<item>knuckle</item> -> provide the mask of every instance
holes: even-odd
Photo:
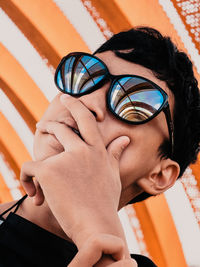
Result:
[[[118,238],[118,245],[120,250],[123,250],[125,246],[124,241],[120,238]]]
[[[71,97],[67,99],[67,107],[69,108],[73,108],[73,106],[78,104],[80,101],[76,98]]]
[[[114,153],[113,154],[114,158],[117,160],[121,159],[120,158],[120,152],[116,152]]]
[[[98,250],[101,246],[102,240],[102,236],[99,234],[93,234],[89,239],[89,244],[93,249]]]

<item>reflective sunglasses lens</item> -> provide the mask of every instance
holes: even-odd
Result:
[[[148,120],[151,117],[160,109],[164,102],[164,98],[161,92],[150,83],[142,78],[130,77],[123,77],[115,82],[112,87],[110,95],[110,104],[112,111],[120,117],[128,121],[133,122],[140,122]]]
[[[57,73],[56,80],[57,86],[64,92],[72,94],[79,94],[84,93],[88,91],[93,87],[100,83],[105,77],[107,70],[105,66],[97,59],[88,55],[75,55],[68,58],[61,64]]]

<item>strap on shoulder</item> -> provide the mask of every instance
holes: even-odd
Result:
[[[24,200],[25,198],[26,200],[27,195],[28,194],[25,195],[20,199],[13,205],[2,213],[0,215],[0,219],[4,221],[6,219],[3,218],[3,214],[4,215],[8,212],[15,207],[16,207],[14,211],[13,212],[13,213],[17,213],[16,212],[21,204]]]

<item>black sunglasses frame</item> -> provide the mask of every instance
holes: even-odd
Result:
[[[143,124],[153,119],[154,118],[162,111],[164,112],[166,119],[169,133],[171,150],[170,156],[172,157],[174,148],[174,130],[173,123],[171,118],[171,114],[168,100],[168,96],[163,89],[156,84],[150,80],[141,76],[135,75],[112,75],[109,71],[106,65],[102,60],[95,56],[87,53],[81,52],[73,52],[64,57],[63,57],[56,70],[54,78],[55,83],[58,89],[63,93],[68,94],[74,96],[80,96],[89,94],[94,91],[95,91],[103,86],[106,82],[111,81],[111,83],[109,89],[107,93],[106,102],[107,100],[107,106],[110,112],[116,117],[122,121],[123,121],[129,124],[136,125]],[[114,111],[111,106],[110,101],[112,89],[115,83],[119,81],[119,79],[123,78],[125,77],[129,77],[138,78],[143,80],[151,84],[155,89],[159,90],[162,95],[164,100],[160,108],[149,118],[143,121],[136,121],[138,122],[129,121],[121,117],[117,114]],[[85,55],[95,59],[102,63],[105,69],[105,77],[97,84],[92,87],[87,91],[82,93],[72,94],[74,93],[67,92],[58,86],[57,81],[58,72],[65,61],[69,58],[73,56],[77,57],[77,59]]]

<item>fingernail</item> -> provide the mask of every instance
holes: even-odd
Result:
[[[124,143],[128,145],[130,142],[130,138],[127,136],[121,136],[122,140],[123,138]]]
[[[124,138],[123,142],[124,142],[122,146],[122,149],[124,149],[129,145],[130,141],[129,137],[125,136],[123,136],[123,140]]]
[[[60,97],[61,102],[66,102],[64,101],[70,97],[70,95],[68,94],[62,94]]]

